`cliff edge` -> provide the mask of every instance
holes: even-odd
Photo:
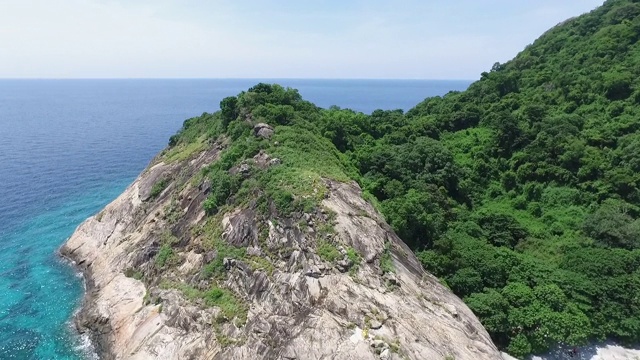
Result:
[[[313,170],[313,166],[328,167],[311,156],[326,142],[315,143],[289,133],[297,126],[272,126],[252,118],[251,113],[240,111],[233,116],[244,130],[197,139],[196,145],[173,143],[113,202],[81,224],[60,250],[84,272],[88,291],[75,323],[80,331],[89,333],[103,359],[486,359],[502,359],[484,328],[466,305],[434,277],[424,271],[414,254],[394,233],[354,181]],[[209,119],[219,123],[219,113]]]

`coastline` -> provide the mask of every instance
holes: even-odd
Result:
[[[107,342],[106,334],[102,334],[83,323],[83,319],[87,318],[89,309],[88,308],[92,303],[94,295],[92,295],[95,287],[91,277],[91,270],[87,267],[81,267],[64,246],[64,243],[57,251],[60,258],[64,261],[66,265],[71,267],[82,280],[83,288],[83,294],[78,307],[73,313],[69,321],[69,325],[81,341],[86,342],[86,344],[81,351],[87,360],[110,359],[108,347],[100,346]]]
[[[67,322],[68,327],[68,331],[76,337],[78,344],[75,348],[81,353],[86,360],[99,360],[103,358],[97,351],[94,340],[92,338],[94,334],[90,331],[83,331],[78,325],[77,320],[85,310],[85,305],[89,291],[87,284],[87,278],[84,271],[81,270],[73,259],[64,254],[62,248],[64,244],[63,244],[56,250],[56,254],[62,263],[72,269],[76,277],[80,279],[83,291],[82,295],[78,302],[78,305]]]

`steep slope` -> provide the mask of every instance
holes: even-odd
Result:
[[[323,117],[320,131],[359,168],[361,188],[378,198],[383,215],[403,240],[417,253],[426,269],[444,280],[476,312],[498,346],[518,356],[543,351],[557,343],[579,344],[594,340],[612,339],[626,343],[640,343],[640,120],[640,2],[627,0],[608,0],[602,7],[554,27],[506,64],[496,64],[467,90],[425,100],[405,114],[399,111],[378,111],[369,116],[342,110],[328,111]]]
[[[124,193],[103,210],[83,223],[61,249],[62,254],[74,260],[85,274],[89,290],[77,321],[78,328],[91,334],[104,359],[498,359],[502,358],[483,327],[462,301],[421,268],[420,262],[384,221],[351,177],[358,177],[355,170],[329,141],[317,135],[316,125],[323,112],[301,98],[295,90],[261,84],[238,96],[223,100],[220,112],[188,120],[179,134],[171,138],[170,145]]]

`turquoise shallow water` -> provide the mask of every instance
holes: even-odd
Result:
[[[56,250],[84,219],[93,214],[118,195],[165,145],[170,135],[176,132],[186,118],[217,110],[220,99],[247,89],[259,80],[0,80],[0,359],[82,359],[88,356],[84,341],[73,332],[70,320],[82,299],[83,283],[72,268],[57,257]],[[470,84],[466,81],[340,80],[267,80],[299,89],[304,97],[323,107],[336,105],[366,112],[376,109],[408,109],[427,96],[441,95],[451,90],[463,90]]]
[[[79,304],[82,294],[83,286],[71,267],[63,264],[56,251],[62,240],[68,238],[76,226],[84,220],[88,215],[96,212],[124,189],[128,181],[119,181],[87,193],[82,193],[72,196],[70,200],[26,221],[3,235],[0,251],[3,255],[0,265],[0,287],[4,290],[0,298],[0,331],[3,335],[0,339],[0,359],[22,359],[26,358],[49,359],[76,359],[89,350],[79,337],[74,336],[70,325],[66,326],[69,316]]]

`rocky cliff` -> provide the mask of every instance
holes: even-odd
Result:
[[[96,215],[82,223],[60,251],[75,262],[85,275],[88,291],[75,323],[81,332],[89,332],[102,359],[502,359],[486,331],[466,305],[434,277],[426,273],[408,247],[396,236],[376,209],[363,196],[357,183],[310,175],[305,187],[315,202],[286,212],[275,195],[263,202],[264,189],[256,178],[291,162],[282,148],[287,146],[287,137],[277,138],[286,129],[253,123],[249,137],[233,140],[223,134],[202,142],[182,157],[167,149],[115,200]],[[208,174],[225,152],[230,152],[233,141],[259,141],[260,149],[232,164],[224,173],[247,185],[230,194],[223,205],[214,208],[206,202],[220,189]],[[289,196],[292,202],[303,196],[295,194]],[[286,180],[270,180],[278,186]],[[248,116],[241,121],[251,123]]]

